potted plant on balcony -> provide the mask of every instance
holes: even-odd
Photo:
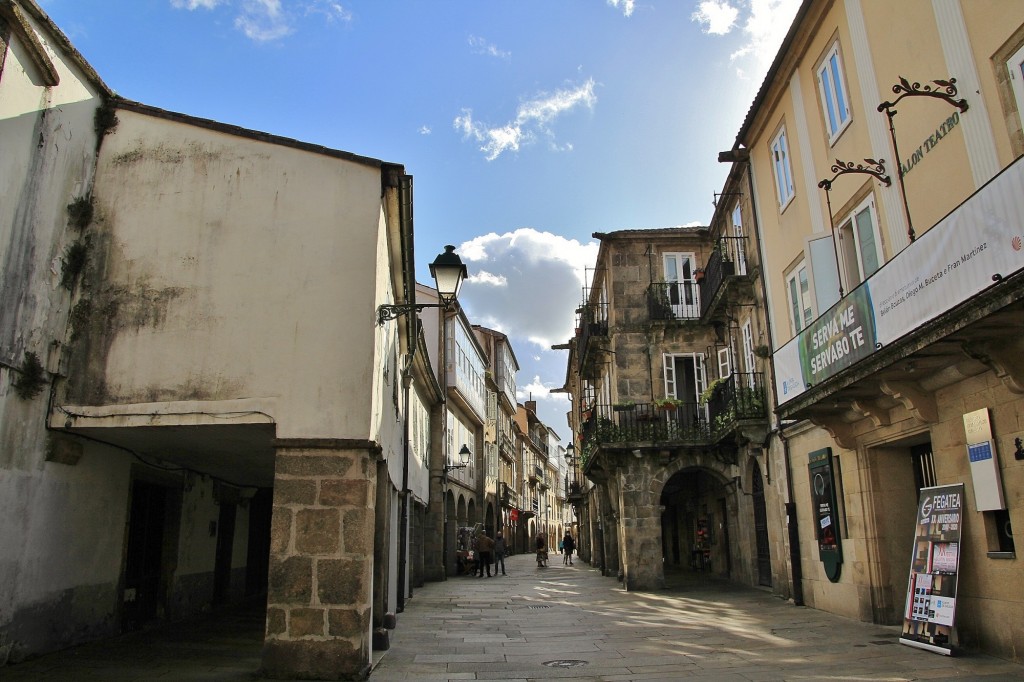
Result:
[[[720,388],[724,386],[726,379],[724,378],[716,378],[708,384],[708,385],[701,394],[698,402],[702,405],[708,404],[712,399]]]
[[[694,279],[698,284],[701,283],[704,278],[704,271],[703,267],[697,267],[694,271]]]
[[[662,399],[658,399],[654,401],[655,406],[660,410],[666,412],[672,412],[684,404],[683,401],[671,397],[667,397]]]
[[[618,412],[625,411],[632,411],[635,407],[635,403],[632,401],[626,400],[628,401],[623,401],[613,404],[613,410]]]

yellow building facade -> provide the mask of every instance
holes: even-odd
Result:
[[[905,640],[942,650],[957,645],[1019,660],[1024,643],[1021,609],[1024,571],[1013,542],[1012,527],[1024,528],[1024,362],[1024,202],[1024,134],[1024,4],[997,0],[815,1],[804,2],[730,150],[719,158],[734,165],[722,196],[733,196],[758,244],[768,314],[775,422],[766,452],[773,462],[787,462],[790,502],[798,529],[789,534],[788,567],[798,595],[807,605],[871,622],[905,625]],[[941,487],[962,485],[956,539],[918,546],[923,500],[937,501]],[[912,590],[924,590],[924,571],[911,572],[912,556],[953,548],[956,568],[928,553],[935,594],[918,619]],[[942,599],[950,605],[952,628],[940,627]]]

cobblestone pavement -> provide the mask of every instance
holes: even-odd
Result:
[[[543,680],[558,678],[593,681],[644,680],[711,680],[726,682],[785,680],[1024,680],[1024,666],[986,656],[968,655],[951,658],[898,644],[899,628],[866,624],[791,604],[764,591],[688,574],[672,578],[666,590],[646,593],[626,592],[615,579],[606,577],[577,559],[574,566],[562,566],[560,557],[552,553],[549,567],[540,569],[528,554],[507,559],[509,577],[460,577],[418,589],[393,634],[390,649],[374,671],[370,682],[409,680]]]
[[[672,578],[667,589],[649,593],[625,592],[617,581],[578,561],[565,567],[554,553],[548,568],[539,569],[529,554],[507,558],[508,577],[458,577],[417,588],[392,635],[390,650],[378,661],[369,682],[460,680],[676,680],[755,681],[782,680],[1024,680],[1024,666],[976,654],[949,658],[898,644],[899,628],[861,623],[784,602],[768,592],[692,575]],[[92,643],[0,669],[2,682],[56,682],[97,681],[238,682],[255,680],[260,661],[263,625],[262,608],[247,608],[209,619]]]

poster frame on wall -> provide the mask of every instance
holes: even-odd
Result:
[[[818,549],[819,559],[829,580],[834,583],[839,581],[843,562],[841,533],[840,528],[834,471],[831,448],[822,448],[808,454],[808,471],[810,486],[812,513]]]
[[[955,637],[955,617],[958,581],[962,551],[961,539],[965,513],[963,483],[922,488],[919,495],[914,540],[900,643],[945,655],[952,655]]]

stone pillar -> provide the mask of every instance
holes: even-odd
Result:
[[[445,566],[445,507],[446,503],[442,481],[442,474],[445,464],[445,454],[444,450],[446,441],[445,427],[446,407],[442,402],[431,409],[431,439],[429,497],[426,508],[423,527],[424,533],[423,553],[424,559],[423,576],[426,581],[446,581],[447,573]],[[454,548],[448,547],[448,553],[453,552]]]
[[[620,522],[622,530],[623,582],[626,590],[648,590],[664,588],[664,573],[662,545],[660,491],[657,495],[651,490],[655,464],[651,458],[639,459],[635,459],[616,473],[620,478]]]
[[[367,441],[315,440],[277,440],[266,632],[261,673],[270,678],[330,680],[360,678],[368,674],[371,656],[371,597],[373,550],[377,446]]]

